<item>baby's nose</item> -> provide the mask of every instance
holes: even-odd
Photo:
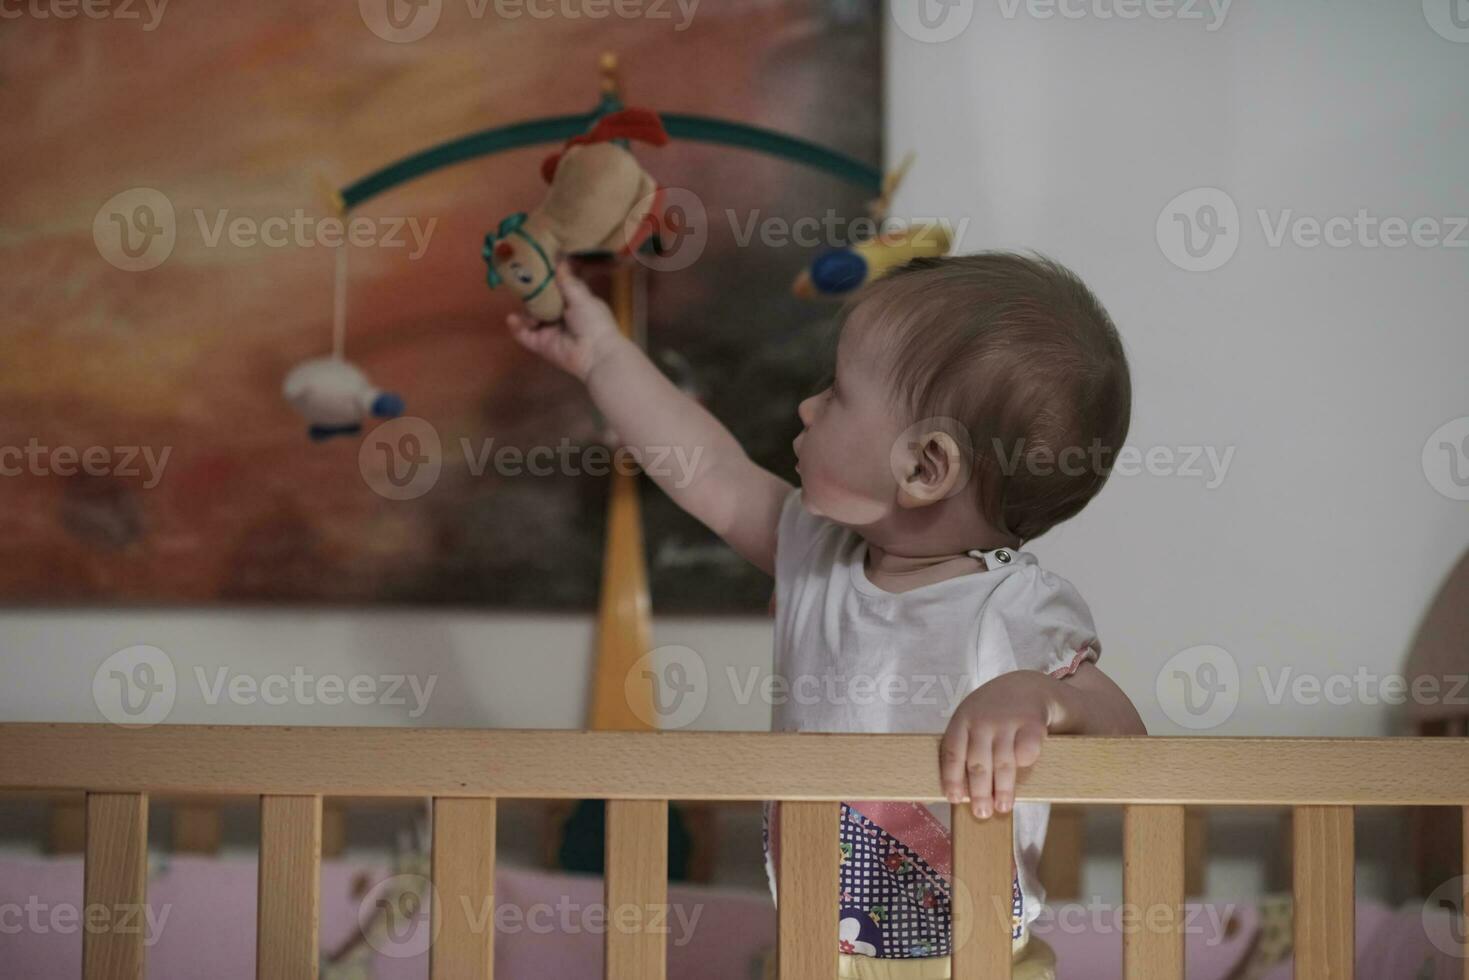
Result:
[[[810,426],[813,417],[812,413],[816,398],[813,396],[800,402],[798,406],[798,416],[804,425]]]

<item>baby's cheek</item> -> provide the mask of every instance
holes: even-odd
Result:
[[[815,460],[803,459],[801,475],[804,501],[812,512],[841,524],[852,526],[872,524],[884,516],[888,505],[885,499],[876,496],[859,485],[854,485],[851,472],[845,472],[841,465],[821,465]]]

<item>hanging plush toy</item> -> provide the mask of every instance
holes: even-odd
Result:
[[[946,256],[953,246],[953,237],[946,222],[924,222],[887,230],[849,247],[832,249],[818,255],[793,283],[793,292],[801,299],[842,298],[917,258]],[[892,200],[915,161],[915,155],[909,152],[895,169],[884,177],[881,196],[868,204],[869,215],[880,227],[887,224]]]
[[[536,210],[509,215],[485,239],[483,257],[489,265],[488,284],[493,288],[505,283],[524,301],[528,313],[544,323],[559,321],[565,306],[554,280],[554,265],[561,255],[593,251],[626,254],[639,246],[652,232],[661,209],[658,185],[643,169],[631,152],[617,141],[636,140],[660,147],[669,140],[657,113],[643,109],[626,109],[602,117],[588,134],[572,138],[561,151],[543,161],[542,175],[551,187]]]
[[[818,256],[799,276],[793,286],[794,294],[803,299],[843,297],[864,285],[881,277],[915,258],[947,255],[952,245],[952,237],[947,228],[939,224],[923,224],[882,234],[851,247],[830,250]]]
[[[357,366],[335,357],[322,357],[300,363],[286,376],[283,387],[284,398],[309,422],[308,434],[315,441],[360,432],[363,420],[370,415],[383,418],[401,415],[405,405],[401,396],[375,388]]]
[[[401,415],[405,405],[401,396],[375,388],[361,369],[345,360],[347,283],[348,279],[348,248],[344,242],[336,249],[333,306],[332,355],[300,362],[289,371],[283,382],[283,397],[307,420],[309,437],[318,441],[341,435],[355,434],[361,431],[363,420],[369,416],[387,418]]]

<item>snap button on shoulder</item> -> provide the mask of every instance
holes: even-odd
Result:
[[[995,559],[1002,564],[1009,563],[1012,557],[1009,551],[1003,549],[999,549],[994,552]]]

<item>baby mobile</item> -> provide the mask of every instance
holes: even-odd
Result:
[[[549,189],[535,209],[510,213],[485,237],[483,250],[489,287],[507,286],[542,324],[557,323],[564,308],[552,274],[560,256],[627,255],[642,248],[657,253],[668,232],[679,230],[666,211],[663,191],[630,151],[634,141],[658,148],[675,139],[725,145],[772,155],[823,171],[876,194],[868,209],[879,233],[851,246],[821,252],[799,276],[792,288],[802,299],[840,298],[914,258],[947,254],[952,244],[948,229],[938,224],[894,225],[887,220],[890,201],[912,162],[911,155],[888,177],[865,163],[810,142],[756,126],[699,115],[666,113],[624,106],[617,92],[615,55],[602,56],[602,96],[590,113],[534,119],[493,128],[435,146],[396,162],[331,195],[339,216],[379,194],[447,166],[531,145],[561,142],[561,149],[544,160],[540,171]],[[307,421],[309,438],[320,440],[360,433],[367,418],[393,418],[406,410],[402,396],[377,388],[360,368],[346,360],[348,248],[345,243],[336,251],[331,354],[301,362],[287,374],[282,388],[285,399]]]
[[[646,308],[640,297],[647,271],[684,230],[677,205],[632,153],[633,144],[657,148],[675,140],[699,141],[768,154],[819,170],[872,193],[869,215],[877,232],[852,246],[821,252],[795,280],[794,292],[804,298],[840,298],[915,257],[947,254],[952,242],[942,225],[888,222],[889,203],[911,162],[911,157],[887,177],[869,165],[806,140],[751,125],[699,115],[667,113],[622,105],[615,55],[601,59],[601,98],[591,112],[528,120],[479,132],[435,146],[386,167],[332,194],[339,217],[376,195],[447,166],[531,145],[560,144],[540,167],[548,191],[533,209],[513,212],[496,223],[481,245],[488,287],[511,290],[531,315],[548,326],[560,320],[564,305],[552,274],[558,258],[638,255],[649,261],[612,263],[611,303],[622,333],[640,342]],[[652,648],[648,577],[637,476],[619,469],[610,474],[600,595],[585,727],[592,730],[648,731],[661,726],[649,670],[640,667]],[[297,365],[284,380],[285,399],[305,418],[312,440],[357,434],[369,418],[387,418],[404,412],[404,399],[378,388],[346,358],[347,257],[345,244],[336,256],[332,353]],[[604,837],[602,800],[568,801],[545,822],[545,849],[567,870],[599,871]],[[670,841],[678,831],[710,825],[694,803],[669,808]],[[677,860],[670,859],[670,875],[680,871]]]

